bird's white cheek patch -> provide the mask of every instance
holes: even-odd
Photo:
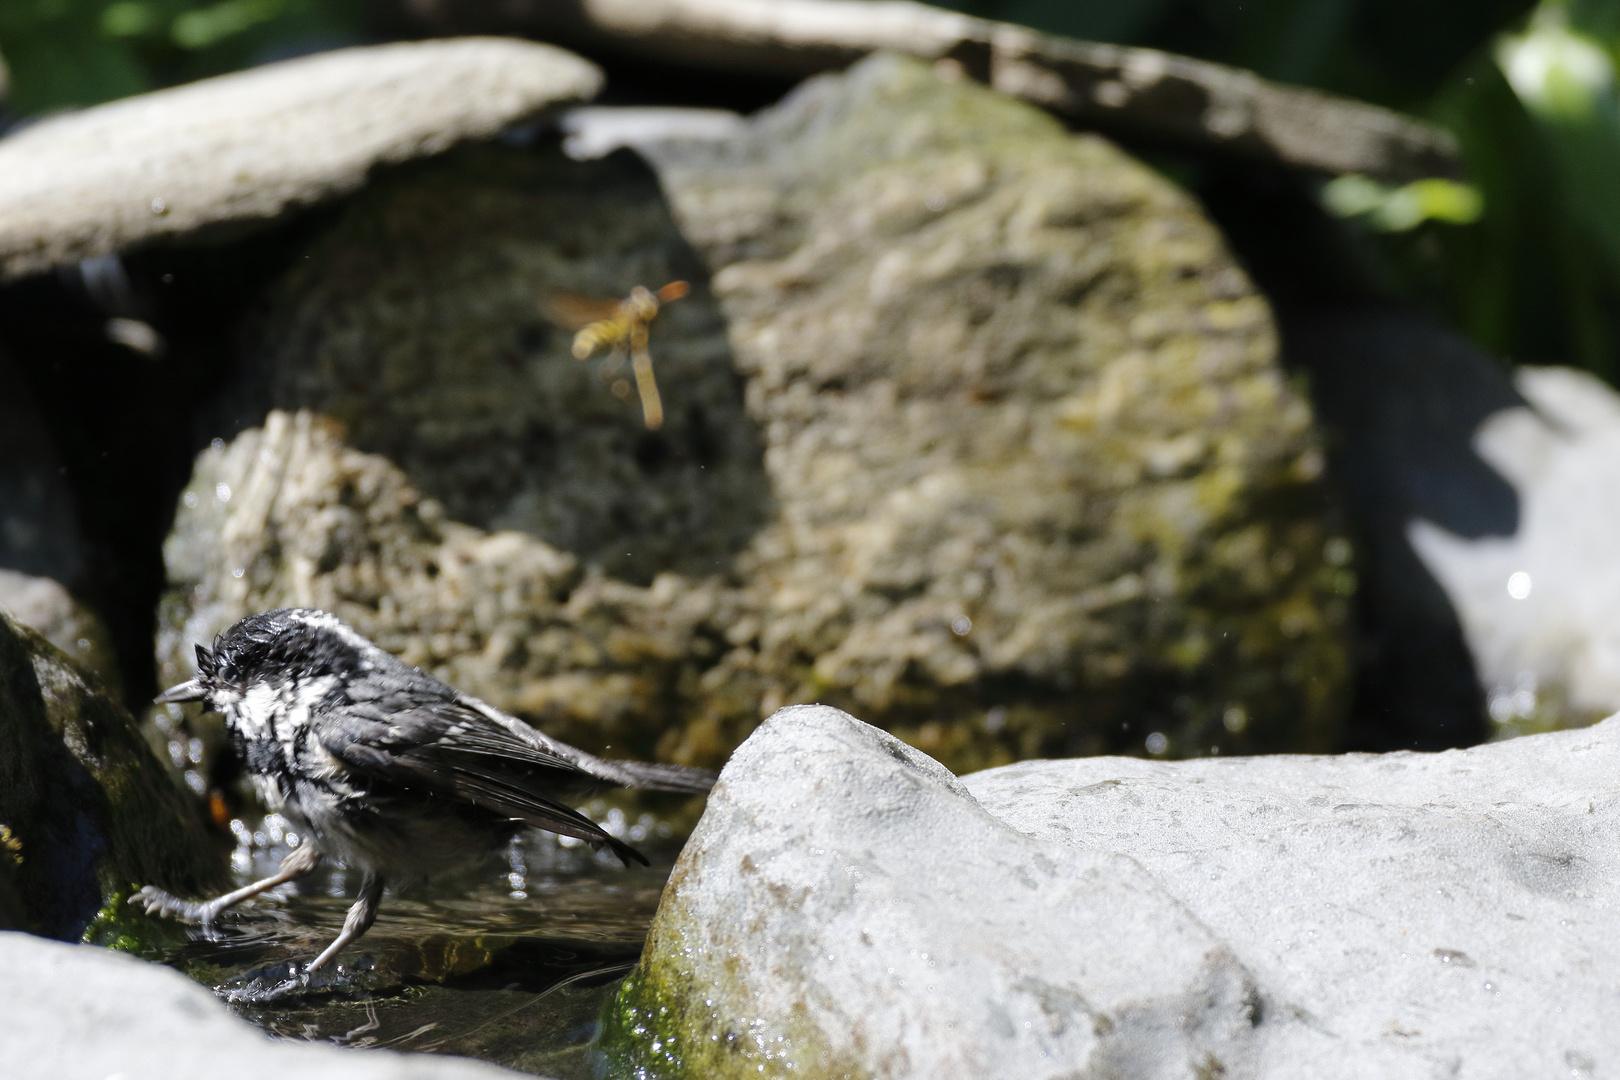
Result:
[[[275,693],[266,683],[252,685],[243,696],[235,711],[237,721],[243,733],[249,740],[274,736],[274,718],[280,707]]]

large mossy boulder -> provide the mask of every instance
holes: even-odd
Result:
[[[208,839],[192,807],[144,740],[133,718],[43,637],[0,612],[0,919],[9,927],[60,939],[116,943],[127,931],[146,924],[121,903],[136,886],[154,884],[189,896],[225,885],[225,860]]]
[[[813,700],[846,705],[958,768],[1114,748],[1186,754],[1331,745],[1346,691],[1347,545],[1334,534],[1308,408],[1279,371],[1270,313],[1189,196],[1098,137],[1072,135],[1043,113],[910,61],[881,56],[804,88],[717,141],[672,140],[594,161],[570,161],[554,142],[469,148],[379,178],[296,260],[242,332],[244,372],[221,403],[219,444],[199,457],[167,549],[170,583],[159,650],[167,681],[189,675],[191,647],[255,610],[298,603],[327,607],[406,659],[582,745],[714,765],[780,704]],[[571,332],[547,318],[562,293],[612,297],[677,278],[695,285],[652,324],[652,351],[668,422],[649,432],[636,403],[609,392],[611,376],[570,356]]]

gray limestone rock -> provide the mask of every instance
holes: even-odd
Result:
[[[85,680],[73,663],[45,639],[0,612],[0,880],[0,914],[10,926],[66,940],[89,939],[138,947],[150,923],[122,902],[136,886],[154,884],[188,895],[200,895],[225,881],[224,858],[205,837],[199,820],[126,711]]]
[[[548,732],[589,745],[650,753],[648,717],[659,719],[680,661],[703,653],[693,628],[715,618],[725,598],[667,575],[645,589],[581,569],[576,558],[520,531],[488,532],[448,519],[441,504],[423,497],[389,459],[348,447],[340,425],[308,412],[276,413],[223,448],[201,454],[164,553],[173,587],[159,617],[160,676],[165,685],[190,676],[193,642],[206,641],[247,613],[284,606],[313,606],[333,611],[390,651],[509,711],[543,719]]]
[[[506,39],[465,38],[349,49],[290,60],[136,97],[32,124],[0,141],[0,277],[14,277],[113,253],[145,240],[193,232],[204,227],[254,223],[359,189],[372,167],[441,152],[462,140],[484,139],[553,105],[594,96],[602,80],[594,65],[556,48]]]
[[[1620,1055],[1620,1038],[1607,1020],[1620,953],[1620,853],[1614,844],[1620,813],[1613,779],[1620,766],[1620,718],[1589,728],[1440,753],[1256,758],[1159,763],[1113,758],[1021,764],[962,778],[984,809],[1028,836],[1080,853],[1128,854],[1252,972],[1270,1018],[1298,1017],[1302,1028],[1264,1049],[1251,1076],[1500,1077],[1603,1074]]]
[[[604,1044],[616,1067],[659,1075],[930,1078],[1156,1077],[1378,1077],[1599,1075],[1620,1050],[1608,1016],[1619,953],[1615,836],[1620,810],[1611,780],[1620,764],[1620,722],[1435,755],[1231,758],[1172,763],[1113,757],[1024,763],[956,779],[931,759],[839,711],[800,706],[774,715],[734,754],[670,880],[640,966],[622,989]]]
[[[332,606],[383,645],[565,738],[712,766],[783,702],[817,700],[850,706],[962,769],[1042,754],[1147,746],[1176,756],[1247,747],[1319,748],[1332,742],[1343,699],[1348,546],[1333,532],[1307,407],[1278,371],[1269,312],[1189,197],[1097,137],[1071,135],[1039,111],[910,61],[882,56],[816,82],[750,121],[671,125],[667,141],[649,136],[645,113],[616,135],[599,114],[583,127],[636,143],[646,155],[570,161],[557,146],[468,148],[381,178],[298,260],[242,335],[247,371],[222,409],[237,440],[203,456],[176,523],[160,659],[167,679],[188,675],[191,645],[263,606],[311,602]],[[573,359],[559,296],[618,297],[677,277],[695,286],[651,325],[651,349],[668,420],[653,433],[605,374]],[[492,553],[458,563],[442,545]]]
[[[289,1080],[492,1080],[520,1075],[467,1059],[379,1050],[361,1050],[272,1039],[230,1013],[210,992],[178,972],[103,949],[47,941],[24,934],[0,933],[0,966],[7,972],[0,984],[0,1014],[5,1015],[5,1072],[13,1080],[56,1080],[67,1077],[171,1078],[175,1080]]]
[[[1521,368],[1513,379],[1522,401],[1494,411],[1479,424],[1472,440],[1479,456],[1495,470],[1515,498],[1517,512],[1509,527],[1492,534],[1472,534],[1449,521],[1415,517],[1407,526],[1412,546],[1445,590],[1463,627],[1498,737],[1588,724],[1620,708],[1620,573],[1615,558],[1617,525],[1620,521],[1620,473],[1614,468],[1620,449],[1620,395],[1592,375],[1567,368]]]

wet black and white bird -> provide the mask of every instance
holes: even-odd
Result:
[[[158,703],[197,701],[222,714],[265,807],[286,817],[306,841],[287,855],[276,874],[205,902],[186,901],[148,885],[130,899],[148,911],[208,925],[228,907],[313,871],[326,857],[363,872],[361,888],[338,937],[310,963],[304,975],[317,971],[367,930],[376,916],[385,881],[430,877],[503,846],[522,826],[536,827],[612,850],[626,866],[647,859],[568,804],[583,795],[612,786],[682,793],[707,793],[716,779],[712,773],[680,766],[602,759],[568,745],[390,655],[329,613],[311,609],[281,609],[245,618],[217,638],[212,649],[196,645],[197,676],[158,695]]]

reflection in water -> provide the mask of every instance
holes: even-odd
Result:
[[[347,1045],[462,1055],[565,1080],[593,1077],[593,1054],[600,1010],[637,957],[678,847],[649,816],[631,822],[609,810],[598,817],[646,846],[653,866],[628,871],[580,846],[566,847],[550,834],[529,833],[477,868],[402,891],[389,901],[365,940],[343,955],[341,965],[306,986],[295,979],[293,967],[338,930],[360,881],[343,870],[298,891],[286,886],[268,899],[225,917],[212,935],[194,929],[192,940],[163,958],[216,990],[238,1014],[278,1037]],[[255,824],[232,822],[239,843],[232,870],[244,882],[276,865],[298,839],[276,815]]]

